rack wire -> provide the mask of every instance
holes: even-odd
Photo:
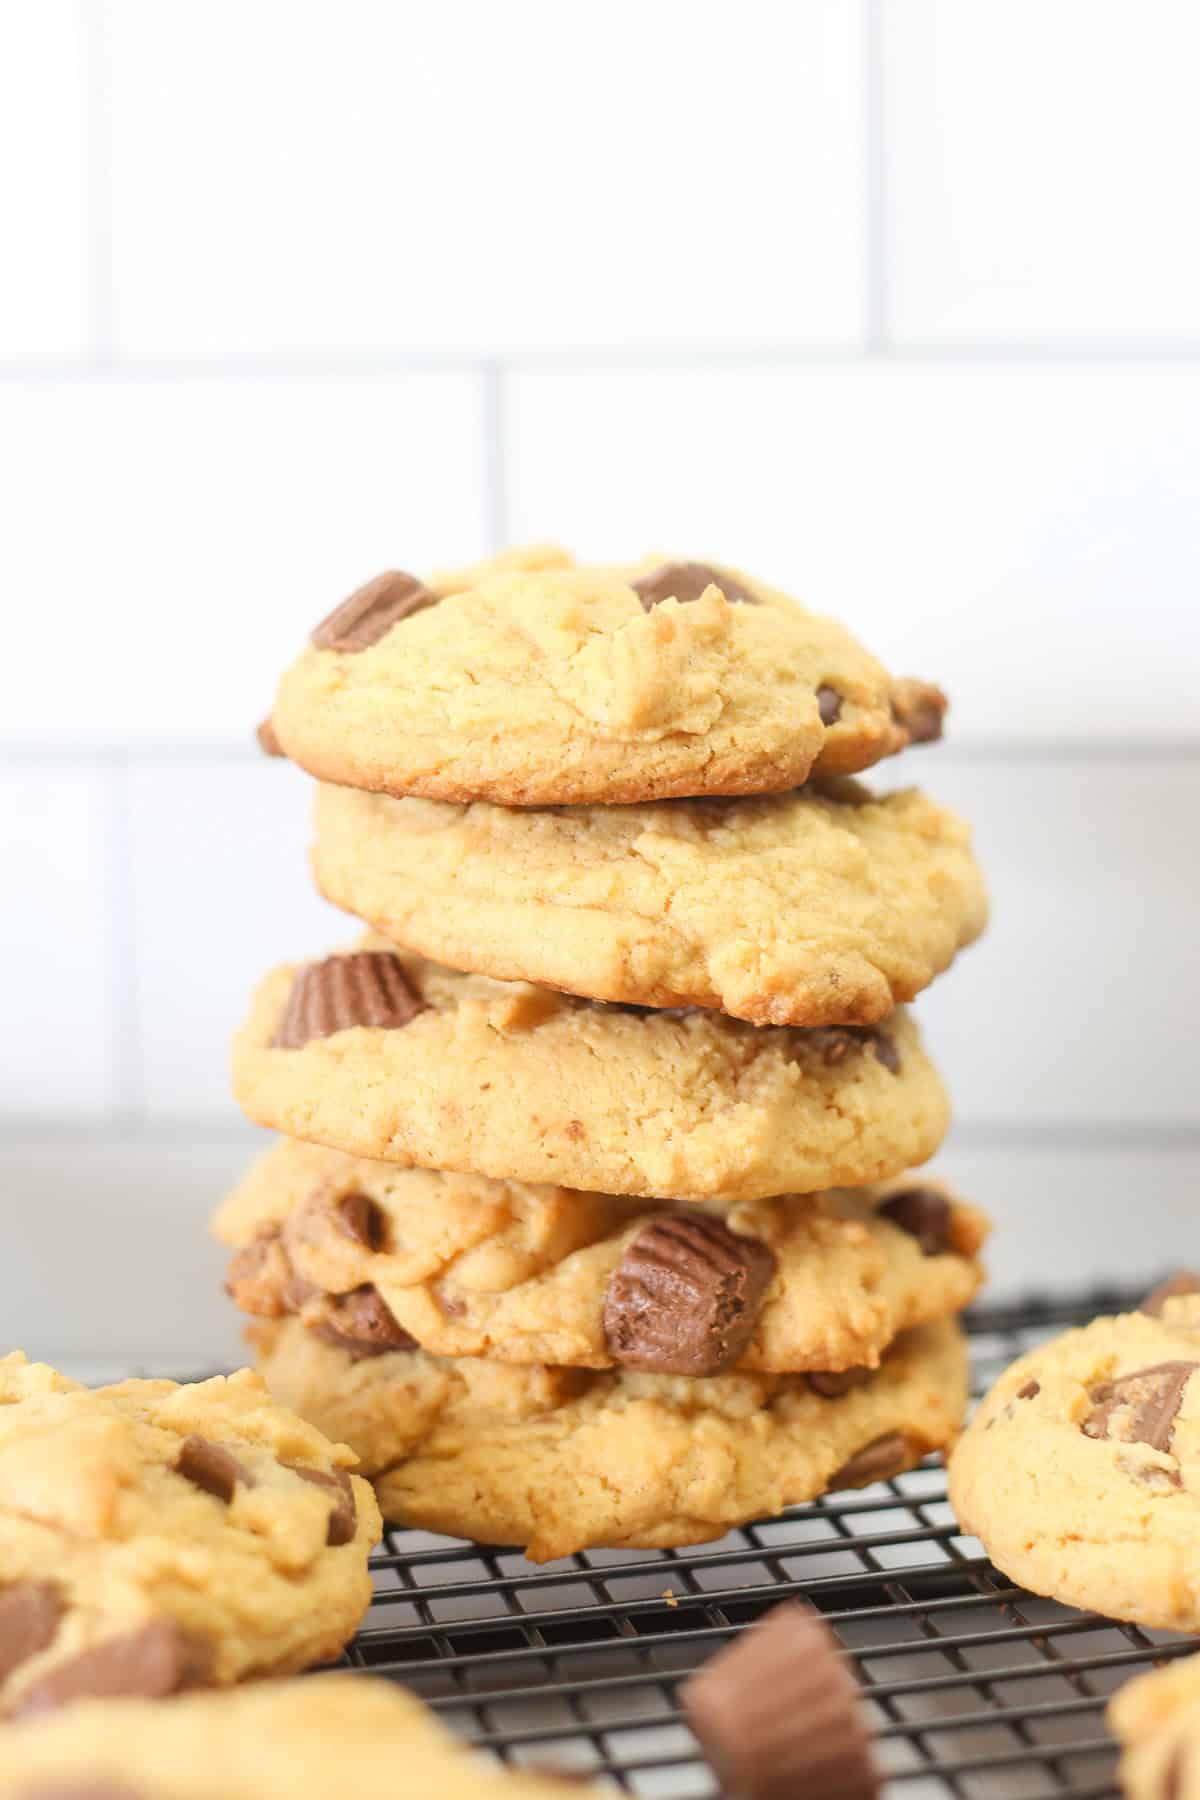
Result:
[[[781,1598],[798,1595],[819,1608],[856,1662],[890,1795],[899,1800],[1045,1800],[1064,1795],[1090,1800],[1117,1795],[1114,1748],[1103,1726],[1106,1699],[1128,1677],[1197,1646],[1173,1634],[1147,1631],[1044,1601],[1010,1584],[958,1528],[947,1505],[944,1469],[932,1462],[889,1481],[801,1506],[689,1552],[589,1552],[537,1566],[519,1554],[417,1532],[390,1530],[374,1564],[375,1601],[343,1662],[410,1686],[474,1743],[509,1763],[577,1771],[611,1790],[667,1800],[707,1800],[718,1792],[681,1717],[676,1686],[688,1673]],[[976,1392],[984,1390],[1007,1363],[1055,1331],[1131,1304],[1128,1296],[1100,1292],[1079,1300],[977,1309],[969,1318]]]

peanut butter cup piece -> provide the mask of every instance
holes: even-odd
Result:
[[[918,1186],[895,1193],[879,1208],[880,1215],[914,1238],[925,1256],[944,1254],[950,1246],[952,1212],[945,1197],[932,1188]]]
[[[1176,1418],[1189,1380],[1200,1366],[1197,1362],[1173,1360],[1139,1370],[1092,1388],[1089,1395],[1095,1405],[1080,1428],[1090,1438],[1145,1443],[1159,1452],[1170,1452]]]
[[[949,703],[946,694],[934,685],[912,678],[901,678],[892,683],[890,702],[893,720],[906,734],[910,745],[935,741],[942,737],[944,720]]]
[[[378,1354],[417,1348],[416,1340],[401,1327],[375,1287],[367,1283],[347,1294],[331,1297],[329,1310],[316,1328],[318,1334],[323,1340],[362,1354]]]
[[[647,612],[667,599],[674,598],[681,603],[696,602],[710,585],[716,585],[730,603],[758,604],[758,597],[732,576],[715,567],[696,562],[672,562],[661,565],[632,584]]]
[[[400,959],[389,952],[367,951],[332,957],[302,967],[295,976],[284,1015],[273,1041],[273,1048],[296,1049],[313,1040],[355,1027],[394,1029],[405,1027],[425,1009],[425,1003],[405,972]]]
[[[352,1485],[345,1471],[326,1472],[290,1462],[283,1462],[282,1466],[294,1472],[300,1479],[328,1491],[333,1501],[330,1514],[326,1541],[329,1546],[338,1547],[353,1541],[357,1530],[357,1511]]]
[[[18,1695],[11,1709],[11,1716],[50,1710],[76,1699],[124,1696],[151,1698],[163,1697],[208,1683],[212,1664],[212,1647],[187,1634],[174,1621],[155,1621],[131,1632],[100,1643],[48,1671],[28,1689]]]
[[[817,1612],[791,1600],[775,1608],[708,1661],[681,1688],[681,1702],[688,1723],[716,1775],[722,1791],[746,1800],[874,1800],[882,1792],[857,1686],[842,1649]]]
[[[828,1479],[827,1490],[833,1491],[866,1485],[889,1478],[900,1472],[910,1459],[910,1448],[907,1440],[900,1432],[889,1432],[871,1441],[857,1452]]]
[[[316,626],[310,638],[316,647],[347,653],[357,653],[372,647],[398,622],[437,603],[438,598],[414,576],[402,571],[391,571],[378,576],[355,591]]]
[[[0,1587],[0,1683],[24,1663],[47,1648],[53,1640],[66,1607],[56,1589],[49,1583],[30,1580],[22,1580]]]
[[[626,1367],[652,1372],[696,1376],[716,1375],[733,1366],[752,1337],[761,1301],[777,1265],[772,1251],[758,1239],[736,1235],[716,1218],[672,1216],[657,1219],[642,1229],[626,1250],[608,1285],[602,1319],[606,1344],[615,1361]]]
[[[1143,1299],[1138,1310],[1151,1316],[1161,1317],[1167,1300],[1200,1293],[1200,1274],[1193,1271],[1179,1271],[1159,1284]]]
[[[253,1487],[253,1477],[235,1457],[220,1445],[193,1433],[184,1440],[175,1464],[176,1471],[198,1488],[227,1504],[232,1501],[238,1482]]]

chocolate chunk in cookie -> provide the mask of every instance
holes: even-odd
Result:
[[[839,722],[843,704],[843,698],[839,691],[828,684],[823,683],[815,690],[821,722],[828,728]]]
[[[438,598],[415,577],[405,572],[393,571],[381,575],[358,589],[316,626],[310,637],[315,647],[347,653],[357,653],[372,647],[398,622],[437,603]]]
[[[123,1635],[106,1640],[53,1667],[18,1695],[12,1709],[12,1717],[52,1709],[77,1699],[125,1696],[160,1698],[208,1683],[213,1657],[210,1646],[184,1632],[177,1623],[159,1620]]]
[[[226,1503],[231,1503],[238,1481],[248,1486],[254,1485],[253,1477],[235,1457],[221,1446],[199,1435],[193,1434],[184,1440],[175,1464],[176,1471],[201,1490]]]
[[[829,1478],[828,1487],[831,1491],[864,1485],[889,1478],[899,1472],[909,1459],[909,1446],[904,1436],[897,1432],[889,1432],[873,1440],[861,1449]]]
[[[357,1531],[357,1511],[352,1484],[344,1470],[330,1473],[286,1461],[283,1465],[308,1483],[326,1490],[331,1494],[333,1501],[328,1523],[327,1544],[333,1548],[353,1542]]]
[[[396,1029],[406,1026],[425,1009],[425,1003],[405,972],[401,960],[389,952],[367,951],[332,957],[302,967],[295,976],[284,1015],[273,1040],[273,1048],[298,1049],[311,1040],[356,1027]]]
[[[345,1295],[331,1297],[328,1310],[316,1329],[324,1340],[360,1353],[381,1354],[391,1351],[410,1350],[416,1347],[416,1340],[399,1325],[376,1288],[366,1284]]]
[[[361,1192],[350,1192],[339,1197],[333,1205],[333,1217],[335,1225],[342,1234],[365,1249],[376,1253],[382,1248],[386,1238],[387,1219],[382,1206]]]
[[[602,1319],[607,1347],[618,1364],[647,1371],[695,1376],[715,1375],[733,1366],[753,1335],[758,1309],[776,1267],[774,1254],[759,1240],[734,1234],[716,1218],[668,1216],[646,1225],[629,1246],[609,1282]]]
[[[673,598],[682,603],[696,602],[709,586],[716,585],[730,603],[758,604],[758,597],[732,576],[715,567],[695,562],[674,562],[664,564],[632,584],[647,612],[667,599]]]
[[[1090,1396],[1095,1405],[1080,1427],[1091,1438],[1145,1443],[1157,1451],[1169,1453],[1176,1419],[1188,1381],[1200,1366],[1196,1362],[1172,1360],[1136,1371],[1092,1388]]]
[[[31,1580],[22,1580],[0,1588],[0,1683],[22,1664],[48,1647],[53,1639],[66,1606],[50,1583]]]
[[[839,1371],[812,1371],[807,1374],[807,1382],[810,1389],[823,1398],[834,1399],[865,1383],[869,1379],[871,1371],[861,1366]]]
[[[942,737],[944,720],[949,703],[946,695],[934,685],[912,678],[901,678],[893,683],[890,702],[893,721],[906,733],[909,743],[914,744],[936,741]]]
[[[914,1187],[892,1194],[880,1208],[880,1215],[917,1240],[924,1256],[944,1254],[951,1246],[951,1208],[943,1195],[929,1187]]]

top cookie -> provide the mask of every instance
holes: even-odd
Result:
[[[328,1800],[343,1793],[359,1800],[400,1800],[400,1796],[438,1796],[438,1800],[581,1800],[588,1790],[569,1778],[491,1765],[459,1743],[413,1694],[389,1682],[334,1673],[309,1680],[261,1684],[225,1695],[188,1695],[167,1706],[129,1699],[79,1705],[68,1718],[34,1722],[0,1734],[0,1800]]]
[[[735,570],[654,557],[623,567],[579,567],[561,550],[518,551],[427,582],[393,571],[356,592],[314,630],[311,643],[281,679],[269,725],[271,738],[293,760],[325,781],[393,794],[461,802],[482,799],[508,806],[638,802],[657,798],[784,791],[814,773],[853,773],[912,743],[939,737],[946,701],[935,687],[893,679],[837,622],[808,612],[784,594]]]
[[[984,1400],[951,1458],[950,1501],[965,1529],[980,1538],[996,1566],[1034,1592],[1144,1625],[1193,1631],[1200,1628],[1200,1378],[1200,1294],[1183,1292],[1145,1303],[1162,1310],[1102,1318],[1036,1349],[1009,1367]]]
[[[346,1473],[356,1457],[271,1401],[260,1378],[249,1371],[190,1386],[138,1379],[90,1391],[17,1353],[0,1360],[0,1716],[50,1709],[81,1698],[122,1694],[158,1697],[191,1686],[227,1684],[249,1676],[293,1672],[337,1654],[356,1628],[371,1598],[367,1561],[382,1526],[368,1483]]]

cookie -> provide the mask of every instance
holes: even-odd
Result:
[[[714,1008],[756,1024],[872,1024],[921,991],[984,928],[988,901],[965,823],[915,790],[874,798],[860,784],[842,781],[768,797],[532,811],[391,797],[326,785],[318,791],[313,869],[320,892],[402,946],[456,967],[502,979],[525,979],[611,1002]]]
[[[250,1314],[279,1318],[294,1312],[319,1336],[359,1357],[414,1342],[438,1356],[708,1375],[734,1368],[774,1372],[872,1369],[899,1331],[962,1310],[983,1278],[977,1255],[988,1229],[982,1214],[927,1182],[666,1211],[659,1203],[372,1162],[285,1139],[259,1159],[216,1215],[215,1235],[235,1249],[226,1286],[237,1304]]]
[[[383,1515],[392,1522],[492,1543],[525,1545],[533,1561],[549,1560],[590,1547],[667,1547],[711,1540],[731,1528],[831,1490],[886,1479],[948,1442],[962,1421],[967,1391],[966,1342],[950,1320],[924,1326],[897,1339],[877,1371],[840,1394],[824,1392],[806,1376],[735,1373],[702,1379],[630,1371],[602,1372],[434,1358],[416,1349],[356,1360],[291,1320],[252,1327],[264,1375],[279,1398],[354,1445],[375,1482]]]
[[[1119,1690],[1108,1707],[1108,1724],[1123,1746],[1120,1774],[1124,1793],[1132,1800],[1197,1800],[1200,1795],[1200,1655],[1172,1662],[1127,1684]]]
[[[358,1625],[372,1595],[366,1560],[382,1526],[368,1483],[347,1473],[355,1457],[274,1402],[252,1371],[188,1386],[141,1379],[91,1391],[16,1353],[0,1360],[0,1714],[10,1716],[53,1708],[82,1697],[127,1694],[156,1697],[192,1686],[229,1684],[248,1676],[292,1672],[337,1654]]]
[[[1147,1626],[1191,1630],[1200,1629],[1200,1379],[1200,1296],[1167,1299],[1158,1317],[1139,1312],[1101,1319],[1041,1346],[1015,1363],[992,1388],[956,1449],[950,1467],[950,1499],[963,1528],[980,1539],[992,1560],[1011,1579],[1039,1594]]]
[[[858,1185],[904,1172],[938,1148],[948,1121],[948,1100],[909,1016],[901,1009],[878,1027],[758,1028],[710,1011],[644,1013],[574,998],[545,988],[460,974],[367,937],[359,948],[300,967],[279,967],[262,982],[234,1046],[233,1079],[236,1098],[252,1119],[285,1133],[366,1157],[617,1194],[739,1198]]]
[[[347,1794],[359,1800],[398,1800],[399,1795],[439,1796],[439,1800],[578,1800],[588,1790],[575,1779],[488,1763],[459,1743],[414,1695],[388,1681],[331,1673],[304,1680],[257,1684],[232,1693],[185,1695],[167,1706],[130,1699],[81,1703],[63,1718],[30,1721],[0,1734],[0,1800],[309,1800]]]
[[[913,742],[939,736],[946,701],[937,689],[915,681],[894,682],[839,623],[806,611],[781,592],[733,570],[654,557],[626,567],[579,567],[562,551],[535,549],[428,580],[392,571],[361,588],[315,628],[309,645],[281,679],[269,723],[285,754],[323,780],[376,791],[456,802],[486,800],[509,806],[633,802],[677,796],[783,791],[819,772],[856,772]]]

